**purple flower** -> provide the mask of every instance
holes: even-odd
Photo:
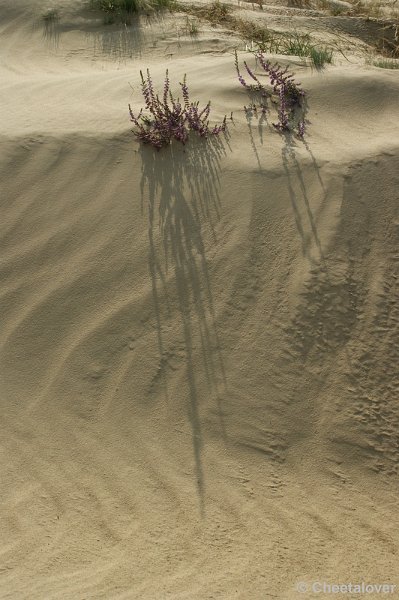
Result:
[[[288,65],[284,68],[277,63],[273,64],[265,58],[261,52],[257,52],[256,57],[257,61],[268,76],[274,93],[278,96],[278,122],[273,125],[280,131],[286,131],[291,129],[296,118],[295,116],[297,107],[301,108],[305,93],[300,86],[300,82],[295,82],[293,74],[288,73]],[[266,113],[267,107],[264,100],[268,95],[267,91],[263,85],[245,61],[244,65],[248,74],[257,84],[257,86],[249,85],[247,83],[241,74],[239,66],[237,53],[235,53],[235,65],[239,82],[248,90],[252,92],[259,92],[262,99],[260,103],[262,114]],[[305,124],[302,118],[297,125],[297,132],[299,137],[303,137],[305,130]],[[252,104],[250,108],[256,113],[256,107]],[[244,107],[244,110],[248,111],[248,107]]]
[[[129,104],[130,119],[135,125],[134,133],[139,140],[158,149],[170,144],[173,139],[185,144],[188,140],[189,131],[192,130],[202,137],[207,137],[211,135],[217,135],[226,130],[227,124],[226,116],[222,123],[211,128],[209,124],[210,102],[206,104],[204,108],[200,110],[198,102],[191,102],[185,75],[182,83],[180,83],[183,102],[175,98],[170,90],[170,83],[168,71],[166,73],[163,90],[162,100],[155,93],[149,70],[147,69],[146,79],[140,71],[142,93],[147,111],[145,114],[141,108],[139,115],[135,116]]]

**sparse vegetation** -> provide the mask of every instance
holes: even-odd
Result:
[[[335,16],[340,16],[346,13],[348,11],[343,6],[337,5],[333,5],[330,9],[332,15]]]
[[[55,8],[51,8],[41,15],[41,24],[43,28],[42,34],[47,43],[54,46],[57,46],[59,33],[58,28],[60,17],[59,11]]]
[[[199,18],[206,20],[212,24],[215,25],[229,24],[231,27],[236,19],[232,15],[232,8],[226,4],[222,3],[218,0],[215,1],[209,4],[201,5],[189,5],[182,3],[178,4],[179,9],[186,13],[195,15]]]
[[[293,55],[301,57],[309,57],[312,49],[312,46],[310,36],[307,34],[301,34],[295,33],[283,38],[282,43],[282,49],[284,54]]]
[[[246,42],[255,42],[258,44],[272,45],[273,42],[278,42],[280,36],[265,26],[259,25],[254,21],[249,21],[239,18],[241,19],[235,19],[234,24],[234,29],[241,37]]]
[[[376,42],[375,47],[376,51],[382,55],[388,58],[399,58],[399,20],[396,22],[389,22],[384,25],[382,29],[382,34]]]
[[[257,22],[235,17],[230,6],[217,1],[209,5],[197,6],[179,5],[180,9],[208,21],[214,26],[219,25],[226,27],[230,30],[235,32],[248,44],[256,44],[256,51],[267,53],[284,54],[310,58],[317,69],[321,68],[327,63],[331,63],[333,58],[333,51],[325,47],[319,47],[313,43],[309,35],[307,34],[276,32],[263,25],[259,25]]]
[[[99,10],[110,13],[118,13],[123,12],[131,14],[144,10],[152,10],[166,8],[172,3],[167,0],[91,0],[91,6]]]
[[[333,60],[333,50],[325,46],[321,47],[314,43],[309,35],[296,33],[292,34],[270,32],[268,39],[261,41],[255,41],[259,51],[263,52],[283,54],[309,58],[317,69],[323,68],[327,63],[331,64]]]
[[[382,15],[382,11],[381,2],[377,1],[370,1],[366,2],[363,0],[357,0],[353,5],[351,9],[351,14],[359,16],[363,16],[368,18],[372,18],[379,19]]]
[[[288,72],[288,67],[284,68],[277,63],[273,64],[265,58],[261,52],[256,53],[256,60],[263,70],[268,76],[272,92],[276,96],[275,101],[277,104],[278,118],[278,122],[272,125],[281,132],[291,131],[295,130],[300,138],[304,137],[305,130],[304,107],[305,93],[300,84],[294,80],[294,75]],[[240,70],[237,53],[235,53],[235,65],[238,79],[241,85],[249,92],[251,100],[250,106],[245,106],[244,110],[250,114],[259,110],[264,116],[268,111],[267,99],[272,97],[272,93],[266,89],[263,84],[255,74],[246,61],[243,62],[247,74],[254,83],[247,83]]]
[[[288,0],[287,4],[290,7],[305,9],[307,9],[311,8],[311,1],[309,0]]]
[[[321,69],[327,64],[331,64],[333,60],[333,51],[326,47],[316,48],[318,47],[311,47],[309,56],[311,59],[313,64],[317,69]]]
[[[191,18],[187,17],[186,22],[186,28],[188,35],[193,36],[193,37],[198,35],[199,31],[198,21],[194,19],[189,19]]]
[[[379,68],[388,69],[399,69],[399,60],[391,59],[378,59],[371,61],[371,64]]]
[[[128,24],[130,22],[130,18],[133,14],[143,12],[151,12],[169,9],[170,10],[174,9],[177,5],[175,0],[90,0],[90,7],[104,13],[104,24],[111,24],[119,21],[120,22]]]
[[[146,78],[140,71],[142,93],[145,103],[145,109],[141,109],[137,117],[133,112],[130,104],[129,109],[130,119],[135,124],[134,134],[141,142],[151,145],[158,150],[170,144],[173,139],[185,144],[189,138],[189,132],[193,131],[203,138],[218,135],[227,129],[227,120],[226,115],[220,125],[209,126],[210,100],[203,109],[199,109],[199,102],[191,102],[185,76],[180,86],[183,100],[175,99],[170,88],[170,83],[168,71],[166,73],[162,96],[156,95],[150,73],[148,69]]]
[[[213,26],[220,26],[231,32],[235,32],[244,42],[259,51],[265,53],[293,55],[309,59],[316,69],[321,69],[333,62],[334,52],[339,52],[346,57],[339,43],[333,43],[321,45],[308,34],[274,31],[260,21],[244,19],[235,15],[235,7],[217,0],[209,4],[187,4],[178,0],[87,0],[93,8],[101,11],[104,16],[104,23],[117,23],[130,24],[132,15],[144,11],[148,13],[166,9],[187,14],[186,25],[183,29],[186,35],[197,36],[199,31],[199,20],[206,20]],[[380,36],[375,36],[374,49],[380,54],[389,58],[399,58],[399,21],[395,20],[373,21],[372,15],[381,14],[381,0],[374,0],[369,4],[362,0],[353,3],[352,8],[344,2],[324,0],[288,0],[289,5],[298,8],[313,8],[317,7],[334,15],[349,14],[376,23],[377,30],[380,23]],[[262,0],[258,1],[259,8],[263,8]],[[52,19],[50,10],[48,19]]]
[[[59,14],[57,9],[48,9],[42,16],[43,22],[44,20],[45,25],[48,25],[53,24],[59,21]]]

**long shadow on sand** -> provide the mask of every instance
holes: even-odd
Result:
[[[364,300],[362,287],[355,274],[355,263],[351,257],[352,253],[350,236],[342,230],[346,223],[342,225],[328,245],[324,249],[318,229],[317,221],[313,213],[306,184],[299,161],[295,153],[295,142],[287,134],[282,152],[282,160],[290,199],[298,232],[301,238],[303,255],[312,263],[311,279],[303,294],[303,302],[298,309],[293,328],[300,330],[299,346],[304,360],[311,356],[320,360],[335,353],[340,349],[344,349],[348,368],[353,373],[353,369],[347,346],[357,322],[357,315]],[[308,144],[304,141],[306,149],[311,158],[311,163],[319,183],[323,206],[328,203],[327,192],[320,175],[319,168]],[[317,248],[317,256],[311,259],[310,248],[313,244]],[[305,210],[300,210],[301,203]]]
[[[73,32],[79,32],[85,36],[88,44],[87,50],[92,46],[93,58],[107,58],[118,61],[141,57],[143,52],[153,47],[157,38],[167,28],[162,15],[132,15],[128,23],[118,22],[104,22],[104,15],[91,10],[85,6],[71,13],[54,10],[50,10],[41,17],[34,23],[33,30],[41,30],[43,39],[51,50],[56,51],[60,44],[61,36]]]
[[[187,385],[187,411],[191,426],[198,492],[202,511],[204,507],[204,477],[201,459],[202,439],[199,405],[198,381],[202,371],[209,391],[217,392],[219,382],[225,383],[224,368],[215,321],[214,306],[206,252],[216,241],[215,225],[219,219],[219,175],[221,158],[226,154],[225,144],[228,140],[214,137],[206,141],[192,139],[187,146],[174,145],[159,152],[147,147],[141,147],[142,170],[141,189],[144,211],[148,208],[149,270],[151,278],[158,339],[158,346],[162,364],[168,357],[167,342],[163,332],[173,314],[177,312],[179,316]],[[167,370],[163,374],[163,387],[167,398]],[[221,411],[219,406],[218,411],[221,419]]]
[[[295,143],[291,134],[285,134],[285,143],[282,150],[282,162],[285,174],[290,199],[294,214],[296,225],[302,241],[302,251],[304,255],[308,255],[309,247],[313,240],[317,247],[321,263],[325,267],[325,258],[317,229],[316,222],[311,207],[306,184],[302,174],[302,169],[295,153]],[[312,165],[320,185],[321,192],[323,196],[323,202],[326,198],[326,191],[320,175],[319,168],[313,155],[306,141],[303,142],[312,160]],[[306,210],[307,220],[311,231],[311,235],[306,234],[307,224],[304,224],[298,206],[302,201]],[[299,185],[300,192],[299,194],[294,190],[293,178]]]
[[[106,56],[112,59],[121,61],[134,58],[138,58],[142,56],[144,50],[149,47],[153,42],[154,37],[151,31],[150,25],[158,21],[155,17],[151,17],[144,15],[133,15],[129,24],[112,24],[96,29],[86,31],[87,38],[93,43],[94,56]]]
[[[85,52],[93,52],[92,60],[107,59],[113,62],[124,63],[128,60],[141,58],[146,55],[164,56],[165,60],[171,57],[180,47],[180,32],[171,25],[170,18],[167,13],[144,14],[132,14],[126,22],[117,19],[107,21],[101,12],[91,10],[84,6],[74,11],[65,11],[49,10],[36,20],[33,27],[33,31],[41,31],[43,39],[47,47],[53,51],[58,50],[62,36],[72,32],[82,34],[85,38]],[[77,50],[69,49],[69,55],[82,52],[82,47]],[[190,44],[195,46],[196,42],[193,37],[188,36]]]

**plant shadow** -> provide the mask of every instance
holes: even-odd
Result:
[[[93,49],[95,54],[105,55],[112,59],[122,61],[128,59],[141,57],[144,50],[153,43],[154,36],[151,32],[151,26],[160,22],[162,17],[142,15],[132,15],[127,23],[118,23],[105,25],[98,29],[93,31],[88,31],[87,34],[93,43]]]
[[[165,16],[161,14],[134,14],[129,16],[129,21],[121,22],[117,20],[108,22],[104,21],[104,16],[84,6],[79,10],[72,12],[65,11],[61,12],[54,10],[43,14],[35,23],[33,29],[41,29],[43,40],[52,50],[57,50],[62,36],[71,32],[83,34],[92,48],[94,57],[106,57],[114,61],[122,61],[134,58],[139,58],[146,52],[153,50],[156,46],[156,42],[163,33],[167,27]]]
[[[57,10],[49,10],[34,22],[32,28],[33,31],[41,30],[42,38],[47,46],[52,50],[56,51],[59,46],[61,29],[60,24],[60,16]]]
[[[187,386],[187,412],[190,423],[198,492],[202,515],[204,510],[205,485],[201,455],[203,444],[200,411],[199,381],[205,379],[208,393],[216,394],[217,408],[223,434],[224,428],[218,389],[226,383],[220,342],[216,324],[213,294],[208,266],[207,252],[216,246],[217,238],[216,225],[220,217],[219,176],[222,158],[226,155],[228,135],[210,137],[207,141],[191,138],[186,147],[176,143],[158,152],[147,146],[141,146],[140,151],[142,164],[141,193],[144,211],[148,210],[148,233],[149,249],[148,264],[152,287],[153,303],[157,328],[158,346],[161,363],[168,355],[168,341],[163,333],[168,321],[174,323],[173,316],[177,314],[180,325],[180,337],[185,365],[185,382]],[[167,373],[165,369],[162,383],[165,395],[168,400]]]

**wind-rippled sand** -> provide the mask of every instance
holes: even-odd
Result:
[[[0,596],[2,600],[165,600],[298,598],[295,586],[300,581],[398,583],[399,324],[398,290],[399,175],[399,72],[347,64],[316,73],[293,58],[295,72],[309,93],[309,131],[305,144],[283,138],[266,125],[249,124],[240,108],[248,99],[235,80],[233,56],[227,40],[202,42],[174,44],[170,57],[167,39],[159,52],[153,49],[158,30],[146,25],[141,56],[111,43],[119,58],[107,50],[104,27],[68,17],[58,36],[37,26],[36,6],[8,1],[0,7],[1,191],[0,256],[2,326],[0,330],[1,475]],[[139,147],[130,131],[126,104],[140,105],[139,70],[148,67],[160,87],[166,65],[176,85],[186,71],[193,97],[212,102],[214,118],[236,111],[228,136],[207,144],[195,141],[159,152]]]

